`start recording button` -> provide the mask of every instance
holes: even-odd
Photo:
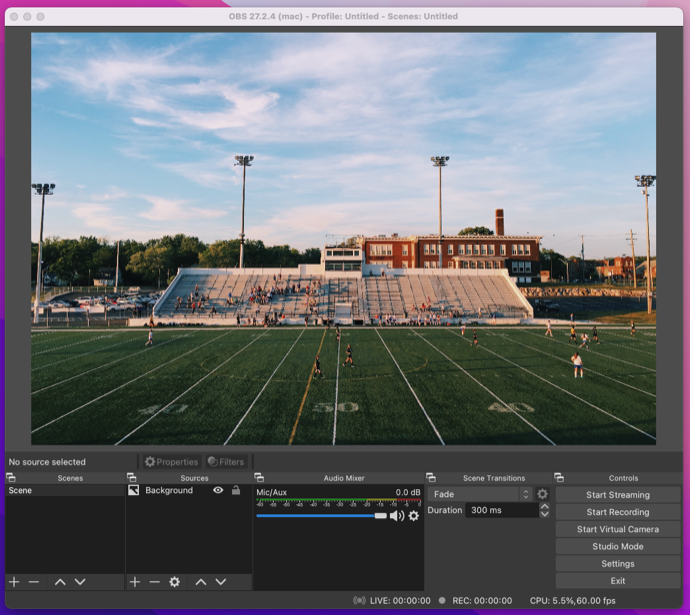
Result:
[[[227,454],[223,453],[219,454],[207,454],[205,458],[207,471],[215,469],[220,470],[247,470],[249,467],[248,458],[248,454]]]
[[[163,469],[167,470],[174,469],[202,469],[202,464],[201,455],[197,454],[145,454],[140,456],[140,467],[147,470]]]

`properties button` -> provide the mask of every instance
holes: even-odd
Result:
[[[202,469],[202,463],[201,455],[196,454],[145,454],[140,456],[140,468],[147,470],[151,470],[162,469],[166,470],[177,469]]]

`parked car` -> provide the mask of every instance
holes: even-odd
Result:
[[[536,311],[543,312],[559,312],[560,309],[558,304],[550,300],[535,300],[535,307]]]

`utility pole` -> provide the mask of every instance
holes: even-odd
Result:
[[[648,197],[648,187],[652,186],[657,176],[646,176],[644,175],[635,177],[638,187],[644,187],[642,193],[645,197],[646,216],[647,236],[647,296],[648,314],[652,314],[652,276],[650,258],[650,247],[649,224]]]
[[[634,241],[633,232],[631,228],[630,233],[630,244],[632,249],[633,267],[633,274],[634,286],[635,290],[637,288],[636,279],[636,264],[634,248]]]
[[[244,269],[244,241],[245,237],[244,232],[245,197],[246,170],[246,166],[250,166],[255,156],[242,155],[244,156],[235,156],[236,161],[235,166],[243,166],[243,177],[242,200],[241,225],[240,242],[240,258],[239,265],[240,269]]]
[[[581,235],[581,269],[582,267],[581,276],[581,280],[584,284],[585,280],[585,267],[584,262],[585,264],[584,257],[584,235]]]
[[[438,242],[439,264],[439,269],[442,269],[442,213],[441,190],[441,175],[442,167],[446,166],[449,157],[445,156],[439,157],[431,157],[431,160],[434,166],[439,168],[439,238]]]
[[[119,239],[117,245],[116,262],[116,266],[115,287],[115,293],[117,294],[118,290],[119,274],[119,252],[120,242]]]
[[[34,323],[38,324],[39,320],[39,310],[40,296],[43,284],[42,275],[42,259],[43,237],[44,212],[45,198],[46,195],[52,195],[55,184],[32,184],[31,187],[36,190],[36,194],[42,196],[40,231],[37,261],[37,272],[36,293],[34,305]]]

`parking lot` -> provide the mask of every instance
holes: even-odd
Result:
[[[587,311],[620,311],[624,310],[637,311],[646,309],[646,299],[643,297],[598,297],[577,296],[573,297],[552,297],[540,299],[540,301],[551,301],[552,305],[558,305],[558,313],[568,315],[572,313]],[[538,311],[536,307],[537,303],[534,298],[528,298],[529,303],[535,308],[534,314],[535,318],[545,317],[552,317],[555,311],[546,312],[544,311]],[[656,310],[656,296],[652,300],[652,308]]]
[[[107,321],[120,320],[124,321],[128,318],[137,317],[145,317],[150,315],[156,302],[162,293],[142,291],[99,294],[93,293],[93,288],[91,294],[82,290],[64,293],[40,303],[42,309],[40,313],[40,323],[53,325],[83,325],[97,322],[102,324]],[[32,302],[31,307],[32,317],[34,307]]]

